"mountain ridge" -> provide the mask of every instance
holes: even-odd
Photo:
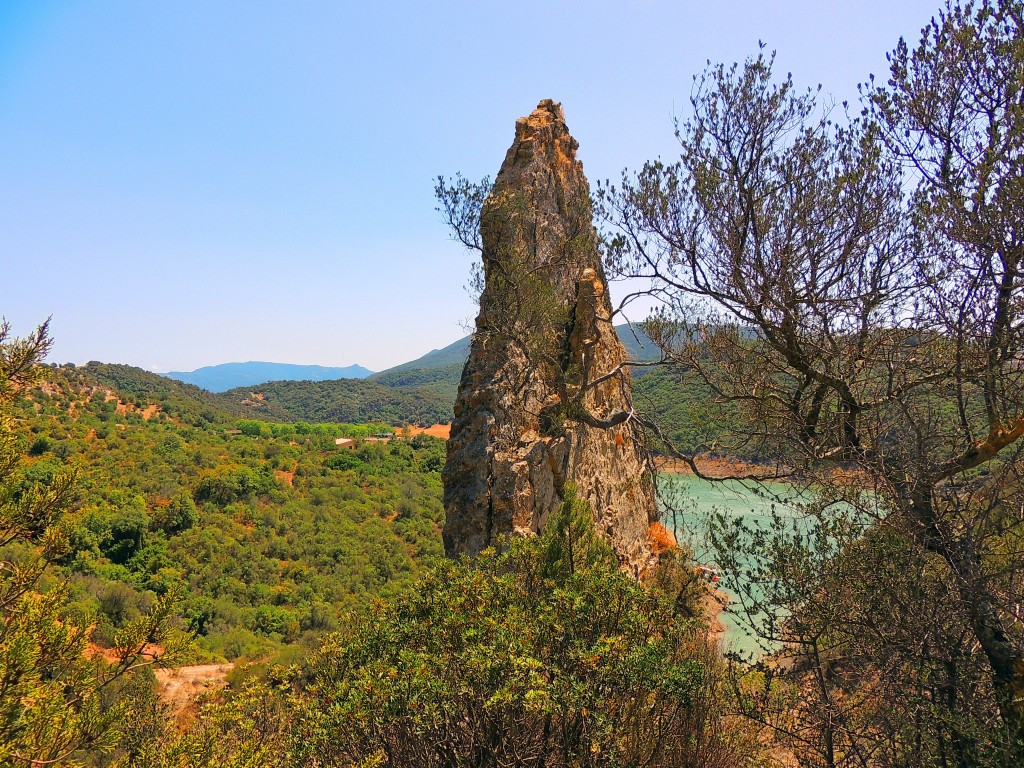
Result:
[[[176,371],[157,374],[165,377],[195,385],[214,393],[221,393],[238,387],[253,386],[273,381],[320,381],[340,379],[364,379],[374,372],[360,365],[336,367],[268,362],[263,360],[225,363],[201,367],[188,372]]]

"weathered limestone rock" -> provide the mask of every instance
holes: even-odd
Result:
[[[536,535],[559,504],[566,483],[573,483],[592,508],[597,529],[610,540],[622,563],[637,574],[653,561],[647,530],[657,519],[652,476],[638,444],[639,432],[631,419],[629,370],[620,367],[627,355],[611,323],[611,306],[592,222],[589,187],[559,104],[545,99],[532,114],[517,121],[515,138],[480,214],[485,284],[471,350],[461,379],[443,476],[446,519],[444,538],[447,555],[476,554],[505,534]]]

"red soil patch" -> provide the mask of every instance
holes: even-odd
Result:
[[[289,487],[293,487],[293,483],[295,475],[295,471],[275,470],[274,473],[275,477],[284,481]]]
[[[647,535],[651,548],[655,555],[659,555],[664,552],[677,546],[676,538],[665,527],[661,522],[652,522],[648,528]]]
[[[407,434],[411,436],[422,434],[446,440],[450,437],[451,424],[435,424],[426,428],[417,426],[397,427],[393,428],[397,436]]]

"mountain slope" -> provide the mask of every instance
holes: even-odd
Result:
[[[301,365],[256,361],[241,363],[228,363],[203,367],[190,372],[169,372],[161,375],[177,380],[193,384],[213,392],[218,393],[237,387],[251,386],[271,381],[290,380],[320,381],[346,378],[361,379],[370,376],[373,372],[359,365],[343,367],[328,367],[316,365]]]
[[[232,402],[231,409],[242,408],[254,418],[285,421],[325,421],[348,422],[382,421],[394,424],[411,423],[425,424],[437,422],[448,423],[452,418],[457,388],[469,349],[471,337],[467,336],[443,348],[433,350],[425,355],[360,380],[344,379],[333,381],[275,381],[248,387],[238,387],[222,394]],[[638,326],[624,324],[615,328],[631,360],[652,361],[660,358],[653,343]],[[647,368],[635,368],[634,375],[639,377]]]
[[[345,422],[359,423],[377,421],[398,425],[407,423],[428,424],[451,421],[454,400],[454,387],[390,386],[371,379],[342,379],[330,381],[278,381],[261,384],[256,387],[232,389],[219,396],[231,402],[231,408],[243,408],[250,418],[278,421]]]
[[[442,368],[457,364],[460,368],[464,364],[469,352],[471,336],[465,336],[445,347],[433,350],[418,358],[385,370],[374,375],[375,378],[401,371],[416,369],[427,369]]]
[[[246,411],[241,404],[189,383],[181,382],[128,365],[91,362],[76,369],[76,381],[80,380],[82,385],[111,390],[127,401],[141,407],[149,403],[158,404],[163,412],[177,416],[190,424],[230,419],[245,415]]]
[[[466,336],[443,348],[434,350],[418,358],[374,374],[370,377],[376,380],[399,381],[403,378],[395,375],[405,372],[441,369],[449,369],[453,366],[457,366],[460,374],[468,354],[472,337]],[[632,323],[615,326],[619,339],[625,347],[630,360],[645,362],[658,360],[660,356],[656,347],[649,337],[644,333],[639,324]],[[450,379],[450,372],[446,372],[445,376]],[[457,384],[458,375],[454,378]]]

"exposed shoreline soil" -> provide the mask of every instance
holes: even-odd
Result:
[[[785,468],[750,462],[735,458],[704,454],[694,457],[697,467],[701,474],[714,478],[733,477],[770,479],[775,475],[783,475],[787,473]],[[659,457],[654,461],[657,472],[683,474],[694,474],[693,470],[687,462],[666,457]]]

